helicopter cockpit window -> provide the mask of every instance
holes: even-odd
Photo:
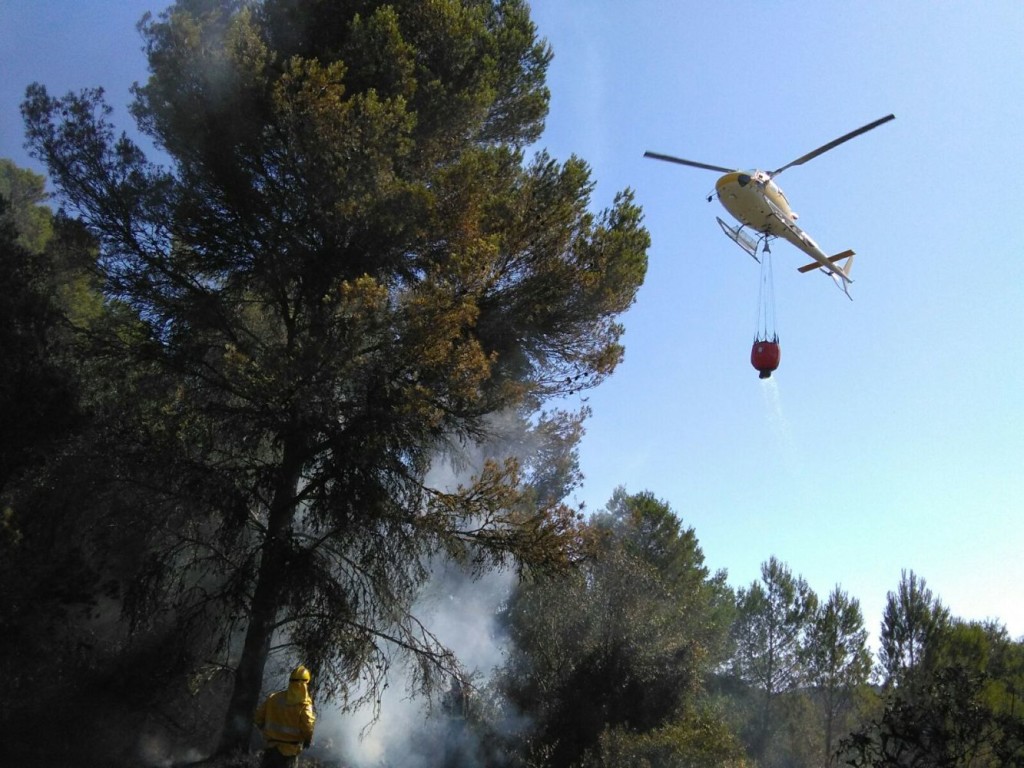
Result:
[[[742,188],[749,184],[751,180],[751,176],[747,174],[739,174],[737,178],[738,183]]]

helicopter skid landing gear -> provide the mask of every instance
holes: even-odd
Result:
[[[761,239],[756,240],[747,233],[743,231],[743,226],[731,226],[725,222],[719,217],[716,218],[723,232],[755,260],[760,263],[757,253],[761,243]]]

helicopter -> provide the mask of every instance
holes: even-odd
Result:
[[[770,253],[769,242],[772,237],[781,237],[814,259],[813,263],[797,268],[802,273],[820,269],[831,277],[850,299],[849,286],[852,281],[849,275],[855,252],[848,249],[830,257],[796,222],[798,215],[791,209],[788,199],[773,179],[791,167],[801,165],[850,140],[895,119],[895,114],[889,114],[827,143],[773,171],[754,170],[743,171],[693,161],[649,151],[644,153],[645,157],[723,173],[716,183],[715,192],[707,197],[709,203],[716,195],[723,206],[740,224],[731,225],[716,217],[724,233],[758,262],[758,247]],[[753,237],[747,228],[757,234]]]

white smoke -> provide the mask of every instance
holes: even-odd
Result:
[[[412,696],[409,691],[407,670],[397,664],[392,670],[381,701],[378,720],[374,721],[369,708],[347,715],[324,706],[318,717],[317,738],[321,759],[352,768],[426,768],[439,765],[438,749],[443,748],[445,719],[438,716],[438,702]],[[468,578],[455,566],[438,566],[413,611],[444,645],[454,652],[475,685],[483,685],[504,659],[503,646],[495,630],[495,616],[515,582],[515,574],[509,571],[495,572],[474,580]]]
[[[183,748],[176,744],[164,734],[149,733],[142,735],[137,745],[137,757],[141,765],[151,768],[169,768],[180,765],[188,765],[201,760],[207,756],[195,748]]]
[[[439,702],[413,696],[409,690],[409,670],[397,665],[391,669],[376,721],[369,707],[354,713],[343,713],[326,705],[318,715],[315,756],[326,764],[348,768],[431,768],[445,763],[445,750],[451,747],[451,723],[438,708]],[[431,564],[431,575],[412,611],[446,648],[454,652],[473,687],[483,687],[505,660],[505,646],[496,626],[497,615],[516,583],[516,573],[510,569],[494,571],[473,579],[456,564],[439,560]],[[438,460],[425,482],[429,487],[451,492],[461,484],[467,484],[488,457],[501,459],[513,452],[522,456],[535,448],[531,434],[523,431],[523,423],[511,414],[493,419],[490,432],[498,437],[489,447],[473,445]],[[478,763],[472,744],[459,753],[459,768],[471,768]],[[505,729],[518,729],[523,723],[509,716]],[[472,734],[463,730],[459,740],[472,740]]]

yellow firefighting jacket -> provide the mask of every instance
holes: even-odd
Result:
[[[286,691],[279,691],[270,695],[256,711],[254,721],[263,734],[267,748],[275,748],[283,755],[292,756],[300,753],[304,743],[312,739],[315,720],[315,715],[305,683],[292,680]]]

